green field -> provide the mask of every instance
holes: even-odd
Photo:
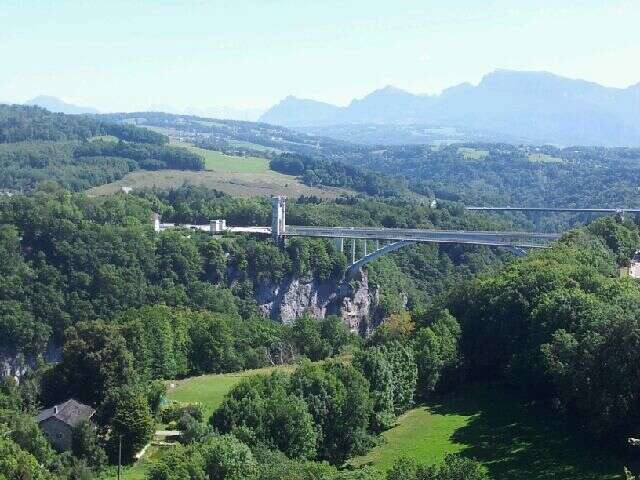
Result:
[[[396,426],[383,434],[384,442],[364,456],[353,459],[350,464],[354,466],[372,465],[385,471],[399,457],[408,456],[427,464],[439,463],[447,453],[456,453],[477,459],[483,463],[495,480],[606,480],[621,479],[624,462],[604,452],[595,450],[586,443],[587,438],[541,407],[526,405],[516,397],[491,387],[473,387],[457,394],[409,411],[399,418]],[[254,374],[270,374],[274,367],[228,374],[206,375],[170,382],[167,399],[183,402],[199,402],[204,406],[206,419],[221,403],[225,394],[244,377]],[[126,480],[138,480],[143,478],[150,461],[162,455],[162,450],[153,446],[143,460],[124,471]],[[294,366],[276,367],[290,372]]]
[[[577,435],[573,430],[546,411],[535,407],[526,407],[515,398],[490,388],[473,388],[461,395],[409,411],[398,420],[397,426],[384,433],[385,442],[367,454],[352,461],[353,465],[371,464],[385,470],[398,457],[409,456],[426,463],[437,463],[448,453],[458,453],[481,460],[495,480],[586,480],[622,478],[621,474],[624,462],[610,457],[586,445],[584,435]]]
[[[563,163],[563,160],[560,158],[552,156],[547,154],[537,153],[533,153],[528,155],[528,159],[532,162],[547,163]]]
[[[132,466],[123,468],[122,473],[122,478],[125,480],[142,480],[146,479],[146,475],[149,465],[163,456],[163,453],[174,447],[168,446],[161,446],[151,445],[146,452],[144,457]],[[114,474],[112,478],[115,478],[115,471]]]
[[[175,143],[175,145],[183,146],[205,158],[205,170],[220,173],[255,173],[257,174],[271,172],[269,168],[269,160],[264,158],[231,156],[218,151],[214,151],[200,148],[186,144]]]
[[[487,157],[489,153],[487,150],[484,150],[467,147],[458,147],[458,154],[462,155],[463,158],[469,160],[481,160]]]
[[[117,142],[119,141],[117,137],[110,135],[100,135],[98,136],[94,136],[89,139],[91,141],[104,141]]]
[[[206,164],[205,171],[168,170],[148,171],[135,171],[114,182],[92,188],[86,192],[90,195],[109,195],[120,192],[122,187],[130,187],[136,190],[151,188],[165,189],[179,188],[185,185],[201,186],[221,191],[230,195],[243,197],[285,195],[291,198],[313,195],[322,198],[336,198],[343,194],[354,193],[346,189],[331,187],[313,187],[304,184],[294,176],[282,174],[269,169],[269,161],[263,158],[231,156],[215,151],[198,148],[186,143],[173,142],[173,145],[183,146],[203,156]]]
[[[284,151],[280,149],[265,146],[249,142],[236,140],[228,140],[229,144],[239,148],[244,148],[262,152],[273,152],[277,154],[283,153]]]
[[[273,367],[227,374],[211,375],[204,375],[190,378],[178,381],[170,382],[167,395],[167,399],[182,402],[197,402],[203,405],[205,412],[206,420],[211,414],[222,402],[224,395],[239,382],[244,377],[256,374],[270,374],[275,368],[285,371],[292,371],[296,366],[283,366],[281,367]]]
[[[284,371],[291,371],[296,366],[281,366],[226,374],[198,376],[176,381],[169,382],[167,398],[174,401],[192,403],[197,402],[203,404],[206,422],[217,407],[221,404],[226,393],[244,377],[256,374],[269,374],[277,368]],[[171,447],[163,447],[151,445],[143,458],[132,466],[124,468],[122,477],[126,480],[145,480],[149,464],[158,459]]]

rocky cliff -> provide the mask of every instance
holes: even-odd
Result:
[[[19,383],[21,378],[29,369],[34,368],[39,360],[43,360],[46,362],[57,362],[61,359],[62,350],[61,346],[50,345],[42,357],[37,358],[30,356],[26,356],[22,354],[17,354],[13,351],[0,349],[0,378],[6,376],[11,377]]]
[[[256,299],[264,316],[287,323],[291,323],[298,317],[305,314],[318,318],[323,318],[328,315],[340,315],[352,331],[366,335],[379,323],[377,319],[377,310],[379,298],[377,288],[370,286],[367,273],[363,271],[359,277],[351,282],[330,280],[321,282],[312,277],[289,277],[279,284],[261,284],[256,292]]]

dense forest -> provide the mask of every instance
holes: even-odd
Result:
[[[362,341],[347,329],[340,318],[330,316],[321,321],[302,316],[288,326],[259,317],[253,293],[260,282],[277,282],[286,276],[311,275],[328,279],[342,276],[347,259],[327,241],[292,239],[283,250],[269,241],[234,235],[216,238],[178,231],[154,233],[149,218],[153,210],[175,223],[223,217],[241,225],[265,224],[271,212],[268,199],[237,199],[212,191],[194,188],[92,199],[46,184],[29,194],[0,199],[0,334],[2,355],[29,368],[17,385],[8,377],[0,390],[0,404],[13,413],[0,422],[10,432],[2,447],[24,461],[20,468],[36,463],[61,476],[107,472],[114,457],[113,431],[123,435],[126,460],[148,440],[155,415],[178,419],[190,438],[185,458],[198,458],[215,438],[209,432],[236,436],[239,447],[263,457],[261,468],[278,468],[285,464],[302,470],[326,467],[329,476],[345,475],[334,468],[304,462],[323,459],[336,465],[373,445],[377,434],[390,426],[395,416],[413,405],[415,384],[432,384],[434,380],[420,380],[412,349],[395,337],[393,326],[375,335],[371,349],[356,355],[353,365],[342,363],[302,367],[294,375],[277,377],[263,387],[295,400],[291,406],[265,396],[262,401],[285,406],[276,422],[293,422],[290,450],[263,430],[251,432],[244,427],[243,412],[227,402],[231,417],[217,412],[210,428],[185,413],[160,410],[157,401],[163,390],[162,380],[204,373],[228,372],[293,362],[303,356],[315,362],[351,349],[360,349]],[[402,201],[347,198],[332,201],[304,198],[290,204],[289,218],[297,224],[339,224],[348,219],[367,225],[431,226],[485,229],[488,225],[452,206],[435,209]],[[485,249],[451,251],[423,250],[439,261],[438,267],[413,277],[401,271],[402,260],[389,258],[371,273],[386,293],[381,302],[382,314],[401,326],[407,322],[405,294],[415,310],[429,298],[418,286],[429,284],[432,294],[445,289],[448,282],[501,263],[505,257]],[[33,410],[72,397],[98,408],[98,432],[79,431],[83,444],[70,456],[56,456],[33,422]],[[320,411],[311,411],[300,389],[313,388],[317,377],[338,388],[327,401],[351,405],[357,411],[343,413],[344,429],[320,434]],[[453,457],[452,468],[478,468]],[[385,384],[391,377],[404,379],[407,384]],[[54,366],[44,361],[53,355],[58,359]],[[296,429],[303,428],[300,446]],[[420,257],[420,249],[405,254]],[[254,427],[267,428],[268,419]],[[342,398],[344,391],[356,397]]]
[[[151,439],[157,424],[182,431],[179,444],[149,466],[148,480],[298,479],[359,480],[487,480],[492,469],[464,456],[449,455],[436,467],[401,458],[385,471],[370,467],[354,468],[348,461],[371,450],[404,413],[421,402],[437,400],[474,384],[510,390],[571,424],[593,444],[606,445],[612,456],[624,451],[627,438],[640,432],[639,284],[620,274],[640,245],[640,230],[633,218],[601,218],[567,233],[551,248],[520,257],[490,247],[420,245],[408,247],[369,264],[368,280],[377,293],[374,315],[382,323],[365,337],[350,331],[338,315],[318,319],[303,315],[286,324],[264,318],[256,298],[260,289],[297,277],[339,283],[348,260],[331,242],[318,239],[288,239],[283,247],[257,235],[216,235],[178,229],[155,233],[150,220],[153,211],[172,223],[203,223],[222,217],[234,226],[268,225],[272,208],[267,198],[236,198],[197,186],[91,198],[78,191],[138,169],[203,168],[202,160],[188,151],[168,146],[166,136],[128,124],[148,124],[175,129],[176,116],[135,114],[90,117],[55,115],[36,108],[0,107],[0,178],[13,195],[0,197],[0,358],[17,376],[0,377],[0,478],[113,478],[120,437],[125,464]],[[183,127],[204,145],[253,150],[271,158],[272,168],[314,185],[343,186],[362,193],[329,200],[304,196],[287,202],[287,222],[297,225],[342,225],[479,230],[498,230],[533,224],[523,220],[476,215],[465,210],[461,202],[558,203],[576,205],[633,203],[637,150],[478,145],[427,147],[359,147],[254,124],[190,118]],[[211,414],[199,404],[167,402],[167,383],[197,375],[233,372],[274,366],[273,374],[244,376]],[[94,424],[82,423],[74,427],[71,451],[55,452],[35,422],[35,412],[72,397],[96,409]]]
[[[11,191],[29,191],[41,182],[52,181],[75,191],[114,181],[135,170],[181,169],[201,170],[205,167],[201,157],[183,148],[168,146],[168,138],[150,130],[124,124],[110,123],[93,117],[57,114],[35,107],[0,105],[0,189]]]
[[[0,384],[0,449],[13,463],[1,466],[9,477],[27,475],[33,478],[88,478],[110,474],[116,453],[115,439],[122,435],[125,462],[150,439],[156,419],[182,430],[181,444],[148,469],[149,479],[239,478],[286,479],[293,471],[301,478],[486,479],[487,471],[473,460],[450,455],[440,467],[424,466],[401,458],[386,474],[372,468],[342,469],[346,460],[369,450],[401,414],[418,402],[474,382],[506,384],[574,419],[587,433],[619,446],[639,428],[637,342],[640,326],[637,316],[640,288],[632,278],[619,278],[618,265],[628,262],[640,242],[637,225],[604,218],[566,235],[551,249],[513,260],[485,250],[462,252],[465,271],[429,272],[398,254],[371,266],[371,274],[393,292],[394,282],[442,282],[435,293],[416,297],[407,304],[390,305],[383,323],[365,341],[348,330],[340,318],[330,316],[321,321],[302,316],[288,326],[259,317],[252,294],[257,283],[292,275],[341,276],[347,259],[324,240],[291,240],[282,251],[269,241],[233,236],[212,237],[177,230],[154,234],[148,220],[152,209],[177,222],[224,216],[244,225],[262,224],[270,212],[266,199],[235,199],[219,193],[194,188],[92,199],[48,186],[27,196],[17,195],[0,201],[0,295],[2,351],[31,365],[18,384],[6,377]],[[393,218],[398,226],[447,226],[453,228],[487,228],[482,219],[450,206],[435,208],[394,200],[346,198],[333,201],[302,199],[290,205],[290,215],[296,224],[336,224],[348,216],[366,225],[384,224]],[[167,380],[203,373],[228,372],[301,361],[294,370],[247,378],[234,387],[208,419],[198,405],[162,403]],[[79,425],[72,452],[55,453],[33,421],[33,410],[72,397],[97,408],[97,429]],[[57,364],[46,363],[48,346],[62,345]],[[454,252],[441,252],[454,265]],[[418,250],[403,254],[424,259]]]
[[[341,277],[346,266],[346,257],[328,242],[311,239],[293,239],[283,251],[271,242],[245,236],[225,236],[218,238],[195,234],[188,238],[178,231],[168,231],[156,236],[149,221],[153,210],[169,221],[179,223],[207,222],[211,218],[226,218],[233,225],[265,225],[270,219],[270,202],[266,199],[237,199],[212,191],[191,187],[165,192],[141,192],[137,195],[122,195],[101,199],[91,199],[52,187],[40,189],[32,195],[7,197],[0,201],[0,223],[2,230],[3,297],[17,317],[28,321],[4,324],[1,346],[27,349],[27,353],[42,353],[49,339],[60,340],[66,328],[80,321],[111,317],[127,309],[158,303],[234,314],[246,319],[258,315],[253,294],[262,282],[278,283],[288,276],[312,274],[323,280]],[[428,292],[437,293],[457,278],[499,263],[507,255],[476,248],[452,248],[444,251],[425,246],[407,250],[396,262],[384,262],[375,268],[372,279],[383,287],[383,304],[388,311],[398,311],[400,293],[408,293],[410,305],[424,303]],[[485,229],[492,226],[469,214],[457,215],[455,209],[420,207],[408,202],[351,198],[333,201],[305,199],[290,203],[288,215],[291,222],[301,225],[339,225],[348,220],[364,225]],[[415,264],[413,277],[403,274],[398,265],[412,263],[417,256],[423,263],[435,258],[434,264],[426,270]]]

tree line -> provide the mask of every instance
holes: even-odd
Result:
[[[67,188],[78,191],[120,179],[129,172],[137,170],[179,169],[204,170],[204,160],[198,155],[182,147],[168,146],[168,137],[149,130],[125,124],[108,123],[90,116],[75,116],[51,113],[37,107],[12,106],[0,105],[0,188],[13,191],[30,191],[42,182],[53,181]]]

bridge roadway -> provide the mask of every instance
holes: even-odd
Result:
[[[334,238],[364,239],[411,242],[442,243],[453,243],[503,247],[538,248],[545,248],[553,241],[558,239],[561,235],[555,234],[520,232],[455,231],[439,230],[407,229],[365,227],[307,227],[286,225],[285,231],[281,232],[283,236],[296,236]]]
[[[472,207],[466,207],[466,210],[475,211],[528,211],[537,212],[562,212],[585,213],[640,213],[640,209],[634,208],[583,208],[553,207]]]

